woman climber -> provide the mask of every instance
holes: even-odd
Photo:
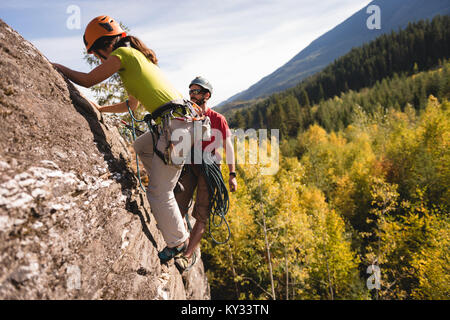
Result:
[[[148,132],[140,136],[134,143],[134,148],[149,175],[149,184],[147,190],[147,197],[159,228],[167,245],[158,255],[162,262],[166,262],[187,248],[189,236],[173,193],[174,188],[178,180],[183,164],[182,162],[189,154],[174,154],[177,145],[189,143],[188,149],[194,144],[194,123],[200,115],[195,111],[193,103],[183,99],[182,95],[168,82],[157,65],[157,59],[155,53],[135,37],[127,35],[117,22],[109,16],[100,16],[95,18],[87,25],[84,36],[84,42],[88,53],[92,53],[101,60],[101,64],[88,73],[77,72],[59,64],[52,64],[68,78],[76,84],[86,87],[90,87],[103,81],[118,72],[129,96],[128,101],[108,106],[100,106],[91,102],[100,112],[107,112],[120,113],[136,109],[139,102],[152,114],[155,121],[158,125],[158,134]],[[163,154],[168,158],[172,157],[183,160],[174,164],[161,156],[155,156]],[[177,137],[182,137],[181,141],[172,141],[175,131]]]

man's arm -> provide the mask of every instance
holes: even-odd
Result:
[[[236,171],[235,163],[234,150],[233,144],[230,136],[225,139],[223,144],[225,153],[226,162],[228,166],[229,170],[230,173],[235,173]],[[234,192],[235,191],[237,190],[237,180],[235,175],[230,174],[229,178],[229,183],[230,191]]]

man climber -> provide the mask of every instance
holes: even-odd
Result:
[[[190,234],[189,243],[185,251],[175,256],[175,263],[179,270],[183,271],[189,266],[189,262],[205,231],[207,221],[209,214],[209,190],[205,178],[202,173],[201,164],[191,163],[193,164],[186,164],[180,177],[181,191],[175,193],[175,197],[180,209],[181,214],[184,216],[188,213],[189,207],[195,188],[197,188],[197,194],[192,216],[197,220]],[[231,138],[231,132],[224,116],[207,107],[206,103],[210,98],[213,91],[212,85],[204,77],[196,77],[189,85],[189,93],[191,101],[196,103],[202,110],[204,115],[210,117],[212,135],[211,140],[202,142],[202,151],[206,149],[218,158],[219,156],[216,152],[217,148],[223,145],[226,157],[226,162],[229,168],[229,187],[232,192],[236,191],[237,185],[233,144]]]

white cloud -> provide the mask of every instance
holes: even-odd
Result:
[[[189,81],[198,74],[208,78],[215,88],[215,93],[210,101],[210,105],[214,106],[234,94],[247,88],[285,63],[315,39],[341,22],[362,7],[361,3],[357,6],[353,0],[351,6],[344,1],[330,1],[325,4],[307,0],[302,2],[296,1],[266,1],[262,5],[250,7],[237,11],[216,12],[196,20],[176,19],[170,24],[148,27],[133,28],[132,32],[153,48],[159,57],[161,66],[175,85],[186,95]]]

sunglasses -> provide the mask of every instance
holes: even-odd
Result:
[[[189,94],[194,94],[196,95],[204,92],[204,90],[200,89],[191,89],[190,91],[189,89]]]

